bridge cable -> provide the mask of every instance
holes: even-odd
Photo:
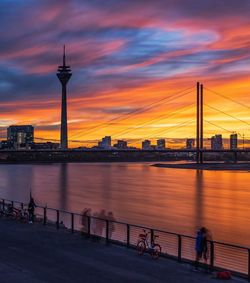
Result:
[[[221,110],[209,105],[204,103],[204,105],[205,105],[210,108],[217,111],[222,113],[232,118],[248,125],[249,127],[250,125],[250,123],[246,122],[247,121],[241,120],[241,119],[227,113]]]
[[[90,129],[86,131],[80,131],[84,133],[78,133],[74,134],[70,137],[70,141],[73,137],[82,136],[88,134],[101,127],[106,127],[111,124],[113,123],[111,122],[121,119],[121,120],[125,120],[127,119],[134,114],[135,115],[142,113],[153,108],[157,106],[168,99],[169,99],[173,96],[179,95],[177,97],[178,98],[184,96],[190,93],[192,91],[184,93],[183,92],[194,88],[192,87],[190,87],[186,89],[169,96],[164,98],[162,98],[159,100],[149,104],[139,109],[133,110],[127,113],[111,119],[106,122],[100,124],[95,126]],[[177,98],[175,97],[174,98],[170,100],[170,101]],[[124,118],[122,117],[125,116]]]
[[[203,88],[217,95],[222,97],[235,103],[244,107],[248,109],[250,109],[250,107],[243,103],[237,101],[224,95],[210,89],[206,87]]]
[[[173,131],[174,130],[178,129],[187,125],[194,121],[194,119],[192,119],[187,121],[186,121],[178,124],[174,126],[170,127],[167,129],[162,130],[157,132],[157,133],[153,134],[153,135],[142,138],[134,139],[135,140],[141,141],[142,140],[149,139],[155,137],[156,134],[158,135],[159,134]]]
[[[149,121],[147,121],[134,127],[131,127],[127,129],[114,134],[112,137],[117,137],[115,136],[122,135],[128,133],[132,131],[135,131],[142,128],[147,125],[152,123],[153,122],[164,120],[171,117],[175,115],[183,112],[188,110],[190,106],[192,106],[195,104],[193,103],[192,103],[187,106],[182,107],[177,110],[166,116],[166,114],[161,115],[154,119]]]

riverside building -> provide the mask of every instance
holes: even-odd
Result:
[[[12,125],[7,128],[7,141],[11,148],[17,149],[22,148],[30,148],[30,147],[34,142],[34,127],[31,125]]]
[[[166,143],[165,139],[158,139],[157,142],[157,149],[165,149],[166,147]]]
[[[146,140],[142,142],[142,149],[151,149],[152,148],[151,145],[151,141],[150,140]]]
[[[186,149],[193,149],[195,144],[195,140],[193,139],[187,139],[186,142]]]
[[[219,135],[212,136],[211,141],[211,149],[218,150],[224,149],[223,148],[223,144],[222,135],[219,134]]]
[[[237,149],[237,143],[238,145],[237,138],[237,134],[235,133],[236,134],[231,134],[230,137],[230,149]]]

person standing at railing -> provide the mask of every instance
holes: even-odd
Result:
[[[195,262],[195,266],[194,271],[198,271],[198,266],[201,259],[202,259],[202,257],[207,265],[208,253],[208,247],[207,245],[208,241],[207,236],[207,232],[208,230],[204,227],[203,227],[197,231],[196,239],[195,244],[196,257]]]
[[[105,234],[103,232],[105,228],[105,221],[107,218],[106,211],[103,209],[102,209],[99,214],[98,217],[99,219],[96,220],[96,225],[97,223],[96,227],[97,235],[101,237]]]
[[[115,230],[115,222],[114,224],[115,219],[113,213],[114,212],[108,212],[107,217],[108,222],[109,220],[109,234],[108,232],[109,239],[112,239],[112,234]]]
[[[82,234],[87,233],[88,231],[88,217],[92,216],[91,215],[91,209],[89,208],[85,208],[82,212],[81,221],[82,229],[81,227]]]
[[[34,212],[36,205],[33,198],[31,196],[30,201],[28,205],[29,220],[29,224],[32,224],[34,221]]]

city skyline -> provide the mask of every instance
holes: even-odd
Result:
[[[179,142],[180,146],[175,148],[171,139],[166,139],[162,138],[156,139],[141,139],[141,144],[136,147],[129,144],[127,140],[117,139],[113,139],[112,136],[106,136],[101,139],[95,141],[88,147],[85,146],[81,147],[75,147],[75,149],[88,149],[120,149],[184,149],[182,148],[191,149],[196,149],[196,138],[180,139]],[[22,149],[28,150],[35,149],[56,149],[54,150],[66,149],[60,143],[56,143],[57,140],[52,142],[49,142],[44,139],[44,142],[35,142],[36,138],[34,134],[34,127],[31,125],[12,125],[7,128],[6,136],[5,140],[0,141],[0,149],[5,150],[13,149],[17,150]],[[221,134],[217,134],[208,138],[203,139],[203,149],[207,150],[212,149],[218,150],[229,149],[244,149],[250,149],[248,146],[248,143],[243,140],[238,139],[238,136],[235,132],[228,137],[223,137]]]
[[[132,141],[139,137],[146,140],[149,136],[171,138],[178,144],[177,139],[195,137],[195,120],[186,125],[168,134],[164,134],[164,130],[195,118],[195,89],[186,95],[122,121],[116,121],[105,127],[84,135],[83,134],[96,126],[146,106],[187,88],[194,87],[197,80],[202,81],[205,86],[233,100],[228,100],[210,91],[204,90],[205,103],[215,108],[204,107],[206,120],[230,131],[249,137],[249,101],[248,96],[250,84],[248,67],[250,62],[249,49],[250,21],[247,16],[250,9],[249,2],[223,1],[218,5],[215,0],[208,3],[193,2],[197,5],[188,7],[181,1],[173,2],[156,1],[145,8],[141,1],[110,1],[104,8],[100,1],[90,2],[71,1],[61,5],[47,1],[40,3],[29,1],[21,4],[16,1],[4,1],[0,3],[1,25],[11,32],[3,34],[0,58],[3,72],[0,76],[1,108],[0,119],[0,137],[4,138],[6,128],[12,124],[32,124],[36,129],[36,136],[54,139],[59,139],[60,127],[60,90],[55,74],[56,68],[61,59],[61,46],[65,43],[68,48],[68,60],[77,75],[73,77],[69,87],[68,104],[69,139],[84,140],[98,139],[102,136],[108,135],[112,136],[124,131],[128,133],[117,138]],[[229,136],[228,131],[224,131],[204,122],[204,137],[209,137],[218,133]],[[36,16],[38,22],[33,26],[29,26],[30,19]],[[216,110],[222,110],[226,113],[233,114],[239,121]],[[168,114],[181,110],[177,115],[167,118]],[[68,15],[69,23],[60,20]],[[166,8],[167,12],[162,13],[162,8]],[[139,17],[136,8],[141,10]],[[136,127],[145,123],[141,129]],[[162,130],[162,136],[156,134]],[[236,99],[240,104],[231,101]]]

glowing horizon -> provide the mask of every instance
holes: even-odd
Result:
[[[41,2],[30,0],[21,3],[15,0],[2,0],[0,4],[0,24],[6,32],[1,35],[0,57],[1,61],[0,86],[0,139],[6,138],[6,128],[12,124],[32,124],[35,128],[35,136],[50,139],[59,139],[61,88],[56,76],[57,67],[61,62],[61,51],[64,43],[67,47],[67,62],[71,67],[73,75],[68,85],[68,120],[69,140],[99,140],[107,134],[117,139],[127,139],[134,145],[139,145],[138,139],[157,138],[168,138],[171,145],[179,144],[181,139],[195,137],[195,117],[196,81],[204,83],[205,106],[204,111],[204,137],[208,138],[215,134],[222,134],[224,138],[228,138],[231,132],[237,132],[240,138],[250,139],[249,91],[250,85],[250,40],[250,5],[248,0],[229,0],[220,2],[212,0],[205,4],[198,0],[178,1],[140,1],[111,0],[104,5],[102,1],[83,1],[75,0],[63,2],[45,0]],[[145,112],[139,110],[167,97],[172,98]],[[172,95],[192,87],[192,92],[173,100]],[[96,127],[106,122],[110,124],[106,127]],[[70,146],[80,146],[80,144],[70,142]],[[133,111],[138,111],[132,116],[128,115]]]

